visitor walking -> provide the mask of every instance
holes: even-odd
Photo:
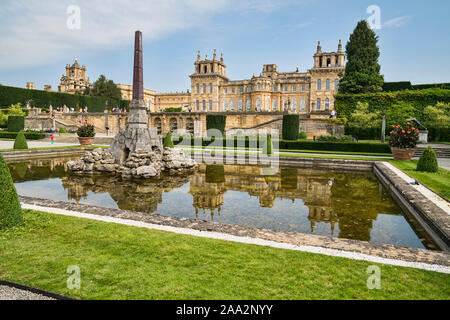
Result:
[[[50,139],[51,141],[52,146],[54,143],[54,137],[52,132],[51,137]]]

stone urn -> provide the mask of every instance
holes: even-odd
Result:
[[[414,154],[416,150],[416,148],[401,148],[391,147],[392,152],[393,154],[394,160],[405,161],[410,161]]]
[[[92,145],[94,138],[95,137],[78,137],[79,142],[81,146],[88,146]]]

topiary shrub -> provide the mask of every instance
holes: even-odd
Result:
[[[22,222],[22,211],[16,190],[9,170],[6,163],[1,155],[0,156],[0,221],[0,230],[16,225]]]
[[[298,115],[294,115],[290,114],[292,115],[284,115],[283,117],[282,130],[282,136],[284,140],[298,140],[299,138],[299,117]]]
[[[13,148],[14,149],[23,150],[28,149],[27,141],[26,140],[25,136],[23,132],[19,132],[16,137],[15,142]]]
[[[422,154],[417,164],[416,171],[433,172],[437,172],[438,170],[438,163],[435,151],[430,147],[427,147]]]
[[[265,147],[263,147],[263,154],[268,155],[272,155],[273,153],[273,146],[272,141],[270,133],[268,136],[267,134],[267,138]]]
[[[169,131],[163,139],[163,147],[166,148],[174,148],[174,145],[172,137],[172,133]]]
[[[302,131],[300,133],[299,131],[298,139],[302,140],[307,139],[307,135],[306,132]]]
[[[62,127],[59,129],[59,133],[62,134],[68,133],[67,132],[67,130],[63,127]]]
[[[19,132],[23,130],[24,130],[25,118],[24,116],[8,116],[8,131],[11,132]]]
[[[222,114],[209,114],[206,116],[206,120],[207,130],[211,129],[215,129],[219,130],[222,134],[223,135],[225,131],[226,124],[226,120],[227,116]]]

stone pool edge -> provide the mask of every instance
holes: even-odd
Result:
[[[292,232],[286,232],[233,225],[209,221],[142,213],[126,210],[108,208],[67,202],[19,196],[24,209],[30,209],[85,218],[167,231],[223,240],[269,246],[280,248],[317,253],[348,258],[409,267],[441,272],[450,273],[450,254],[445,252],[397,246],[388,244],[371,243],[362,241],[336,238],[328,236],[315,235]]]

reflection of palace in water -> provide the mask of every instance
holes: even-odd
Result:
[[[288,199],[294,201],[300,198],[309,209],[308,219],[310,219],[312,232],[317,222],[325,222],[330,223],[332,233],[337,219],[332,209],[331,200],[333,180],[324,176],[322,171],[307,169],[282,169],[275,175],[265,176],[262,167],[252,166],[228,165],[223,167],[223,182],[208,182],[208,165],[200,165],[197,173],[190,178],[190,193],[193,197],[193,204],[198,215],[199,210],[210,211],[213,218],[216,210],[220,216],[224,193],[229,190],[245,192],[258,198],[261,207],[272,208],[276,199]]]
[[[227,191],[235,191],[245,193],[258,199],[260,207],[277,209],[275,202],[278,199],[282,200],[301,201],[308,213],[307,217],[310,223],[312,233],[319,223],[329,224],[331,235],[339,224],[339,238],[369,240],[373,224],[380,213],[398,215],[401,211],[390,199],[373,175],[356,173],[341,173],[310,169],[299,168],[281,169],[273,175],[266,175],[264,168],[253,166],[227,165],[200,165],[197,170],[174,175],[163,174],[159,179],[126,180],[110,175],[80,175],[68,174],[64,164],[64,159],[54,160],[44,160],[9,164],[12,176],[15,182],[60,178],[69,200],[79,201],[88,198],[89,192],[109,194],[120,209],[149,213],[157,212],[159,204],[163,203],[163,193],[178,189],[189,183],[189,193],[193,198],[192,202],[197,218],[200,211],[210,213],[212,220],[221,214],[224,204],[224,196]],[[182,214],[189,214],[189,206],[181,204]],[[258,213],[258,208],[254,207],[255,213]]]

